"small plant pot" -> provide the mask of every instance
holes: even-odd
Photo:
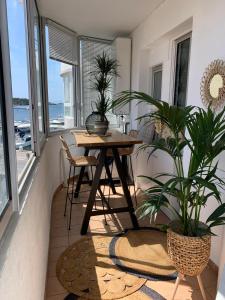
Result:
[[[208,263],[210,255],[211,241],[211,236],[207,234],[200,237],[191,237],[182,235],[176,232],[172,229],[168,229],[167,234],[167,246],[168,254],[170,258],[173,262],[175,267],[178,272],[184,275],[192,276],[196,276],[202,273]]]
[[[94,128],[96,134],[99,135],[105,135],[108,129],[109,124],[108,120],[103,120],[105,121],[95,121]]]

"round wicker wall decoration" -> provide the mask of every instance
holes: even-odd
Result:
[[[210,105],[212,110],[218,110],[222,108],[224,106],[225,102],[225,61],[218,59],[219,60],[214,60],[206,69],[202,77],[200,91],[203,104],[207,107]]]

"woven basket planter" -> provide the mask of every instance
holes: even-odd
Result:
[[[192,237],[184,236],[173,231],[170,228],[167,232],[167,246],[168,254],[172,261],[173,261],[174,265],[178,272],[184,275],[192,276],[196,276],[200,274],[204,269],[207,265],[209,260],[211,243],[211,235],[205,235],[201,237]]]

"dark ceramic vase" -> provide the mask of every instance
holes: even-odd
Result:
[[[106,117],[97,112],[92,112],[92,114],[87,117],[85,124],[87,130],[89,134],[94,134],[102,136],[106,134],[108,129],[109,123]]]

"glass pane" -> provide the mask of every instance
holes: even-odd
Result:
[[[190,38],[187,39],[177,44],[177,50],[176,71],[175,84],[174,103],[175,105],[183,107],[186,105],[186,94],[187,88],[188,70],[189,60],[190,42]]]
[[[161,100],[161,96],[162,80],[162,71],[160,70],[158,71],[154,71],[153,76],[153,95],[152,95],[154,99],[156,99]]]
[[[2,104],[2,99],[0,99],[0,191],[0,215],[1,215],[8,202],[9,199],[7,186],[6,173],[5,158],[3,132],[3,128],[2,111],[1,102]],[[0,97],[1,98],[2,97],[1,93],[2,89],[0,85]],[[0,83],[1,85],[2,80],[1,75],[0,73]],[[1,56],[1,52],[0,50],[0,54]],[[1,68],[1,64],[0,67]],[[1,69],[0,70],[1,73]]]
[[[3,211],[5,207],[8,202],[8,196],[6,179],[5,162],[3,143],[3,138],[2,125],[1,114],[1,110],[0,112],[0,191],[1,195],[0,200],[0,216]]]
[[[33,139],[31,133],[31,126],[32,120],[31,116],[29,92],[28,73],[28,61],[26,25],[25,5],[24,1],[18,0],[7,0],[7,8],[8,24],[9,40],[10,56],[11,70],[14,116],[15,135],[17,159],[17,169],[18,177],[19,179],[29,160],[32,151]]]
[[[48,78],[47,76],[48,84],[48,96],[49,104],[48,102],[49,118],[49,125],[50,131],[55,131],[65,129],[74,128],[74,87],[73,68],[71,65],[54,60],[49,58],[48,35],[48,30],[46,26],[46,38],[47,64],[47,68]]]
[[[35,4],[34,5],[34,16],[33,14],[34,22],[34,40],[35,60],[35,65],[36,77],[35,75],[36,83],[36,90],[38,109],[38,117],[39,135],[40,139],[41,139],[44,133],[43,124],[43,108],[42,95],[41,76],[41,70],[40,51],[40,37],[39,18],[38,13]]]

